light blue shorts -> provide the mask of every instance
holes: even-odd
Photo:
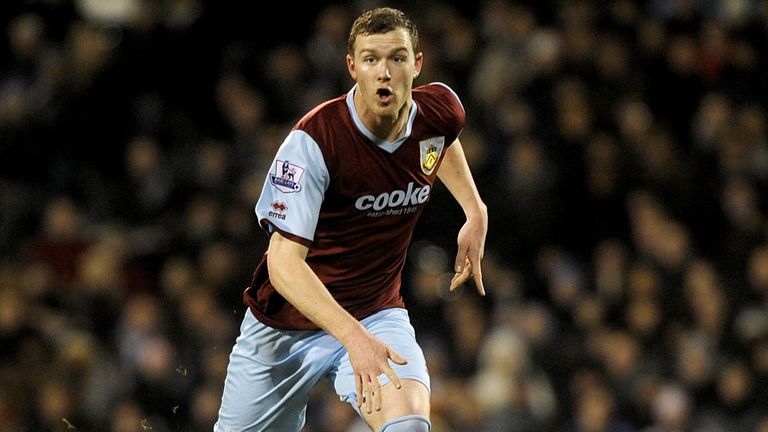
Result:
[[[332,336],[322,331],[288,331],[271,328],[258,321],[250,311],[246,311],[237,340],[231,353],[218,421],[214,427],[215,432],[298,431],[303,427],[309,395],[321,378],[330,380],[341,400],[351,404],[358,413],[354,376],[346,349]],[[430,382],[423,353],[416,341],[415,334],[406,309],[394,308],[381,311],[360,321],[366,328],[408,361],[406,365],[389,364],[401,379],[410,379],[422,382],[429,390]],[[390,381],[383,373],[380,377],[382,385]]]

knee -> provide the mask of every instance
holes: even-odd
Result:
[[[431,424],[428,418],[420,415],[410,415],[390,420],[384,423],[378,432],[429,432],[431,428]]]

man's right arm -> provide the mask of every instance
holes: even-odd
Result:
[[[278,292],[304,315],[318,326],[332,335],[345,345],[353,340],[356,334],[363,330],[362,325],[337,303],[320,280],[305,262],[308,248],[283,236],[279,232],[275,232],[270,239],[267,261],[270,280]]]
[[[359,406],[362,406],[364,395],[367,411],[380,410],[381,402],[379,375],[384,372],[399,389],[400,385],[399,379],[387,362],[387,358],[399,364],[405,364],[405,360],[377,338],[367,331],[360,323],[338,304],[325,286],[305,261],[309,248],[276,232],[271,235],[267,259],[270,282],[281,295],[305,316],[321,328],[333,336],[347,349],[354,372]]]

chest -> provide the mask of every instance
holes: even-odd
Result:
[[[357,139],[336,155],[335,169],[331,177],[331,190],[337,198],[351,202],[358,202],[362,196],[364,201],[379,202],[375,207],[385,207],[407,203],[411,205],[425,201],[436,176],[436,169],[430,171],[423,168],[425,163],[435,165],[439,164],[439,155],[434,153],[428,154],[424,151],[425,144],[420,142],[418,137],[410,137],[392,151],[388,151],[365,139]]]

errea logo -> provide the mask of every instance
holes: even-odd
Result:
[[[271,203],[271,209],[268,213],[268,216],[281,220],[286,220],[286,215],[285,213],[288,208],[284,202],[280,201],[275,201]]]
[[[414,206],[425,203],[429,198],[431,189],[430,185],[419,186],[415,186],[414,182],[409,182],[406,190],[397,190],[382,193],[376,196],[372,195],[365,195],[358,198],[355,202],[355,208],[362,211],[370,210],[379,211],[389,208],[405,207]]]

